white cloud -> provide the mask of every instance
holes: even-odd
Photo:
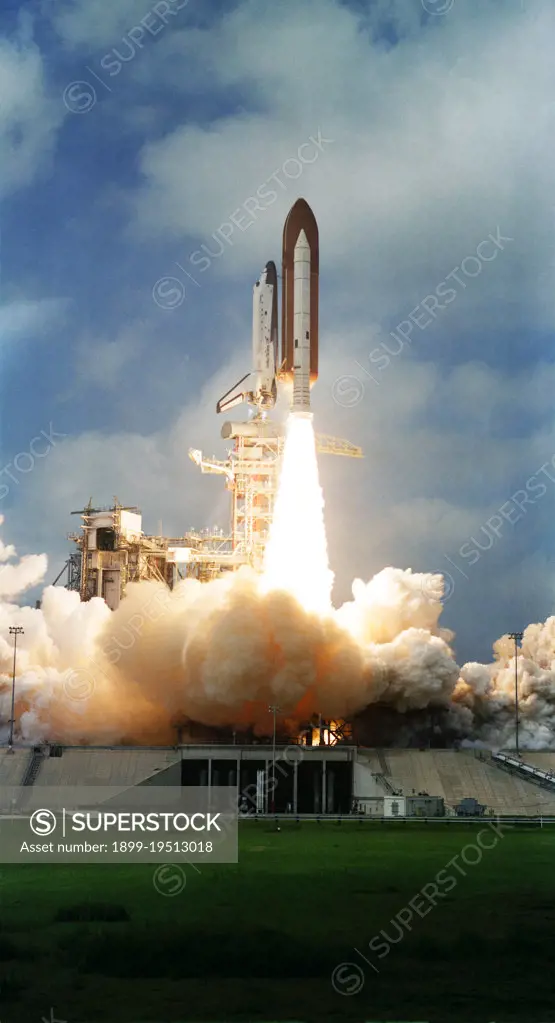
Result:
[[[122,371],[126,369],[130,362],[145,350],[146,340],[141,333],[141,324],[127,327],[113,340],[102,340],[88,334],[79,339],[76,349],[76,367],[78,375],[85,384],[110,389],[117,387],[122,377]]]
[[[140,23],[140,20],[155,6],[155,0],[119,0],[113,3],[107,3],[103,0],[56,0],[55,4],[49,5],[48,11],[57,33],[68,48],[84,47],[91,52],[98,48],[115,46],[128,31]]]
[[[299,193],[307,197],[316,212],[321,230],[322,264],[359,285],[364,272],[377,318],[398,309],[405,293],[410,311],[412,290],[427,294],[498,225],[515,240],[502,269],[478,281],[468,301],[482,308],[488,303],[483,289],[503,291],[529,245],[542,269],[551,261],[552,239],[541,227],[546,215],[547,185],[555,170],[553,132],[548,129],[555,78],[550,45],[555,13],[547,2],[537,0],[538,17],[529,17],[515,4],[501,16],[494,5],[483,5],[478,16],[461,4],[416,34],[414,4],[395,4],[391,8],[404,34],[395,48],[374,39],[387,7],[373,8],[362,28],[354,12],[329,0],[262,4],[247,0],[209,31],[176,31],[162,40],[158,53],[168,65],[176,89],[193,94],[204,88],[242,91],[259,110],[232,114],[205,127],[189,123],[142,149],[143,186],[137,194],[134,227],[142,237],[184,235],[192,253],[203,240],[214,247],[211,235],[279,168],[284,189],[274,186],[279,197],[244,234],[236,227],[228,250],[216,263],[218,272],[236,274],[264,259],[271,238],[277,251],[283,215]],[[335,142],[296,180],[286,179],[282,166],[318,128]],[[545,315],[544,302],[554,312],[547,288],[539,305],[536,280],[522,279],[518,288],[536,320]],[[188,72],[176,78],[177,53]]]
[[[225,457],[225,444],[217,438],[221,423],[215,414],[215,400],[242,375],[238,359],[235,365],[226,367],[203,387],[195,402],[190,404],[168,429],[146,436],[136,432],[91,432],[58,440],[44,459],[36,462],[32,473],[17,478],[17,484],[11,485],[17,512],[6,509],[5,537],[27,550],[44,549],[60,567],[65,549],[64,538],[69,529],[78,529],[80,520],[70,518],[70,511],[84,507],[90,495],[96,505],[108,505],[116,494],[124,504],[136,504],[142,509],[144,532],[157,533],[160,519],[168,535],[184,534],[188,529],[215,525],[227,529],[230,519],[229,496],[223,485],[223,477],[203,476],[187,455],[190,447],[203,449],[207,456]],[[40,504],[41,514],[37,518],[36,509]]]
[[[54,299],[26,300],[22,299],[8,302],[0,306],[0,343],[16,340],[21,337],[30,337],[40,335],[60,321],[64,317],[67,307],[67,299]]]
[[[57,132],[65,113],[62,103],[49,97],[45,79],[44,61],[39,50],[30,37],[24,26],[13,38],[0,38],[0,151],[2,155],[0,163],[0,198],[12,191],[30,184],[51,155]]]

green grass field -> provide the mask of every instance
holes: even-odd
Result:
[[[555,830],[519,828],[509,832],[474,865],[462,863],[460,850],[476,843],[477,829],[470,826],[291,823],[276,833],[274,824],[247,822],[240,825],[240,862],[236,865],[186,867],[186,885],[178,895],[162,896],[153,885],[153,866],[10,866],[0,869],[0,1016],[2,1023],[38,1023],[54,1009],[54,1018],[73,1023],[130,1023],[134,1021],[335,1021],[394,1020],[513,1021],[532,1023],[555,1018],[553,926],[555,919]],[[384,939],[371,951],[368,944],[384,930],[389,940],[400,935],[392,920],[441,869],[458,881],[434,906],[417,898],[423,917],[415,911],[409,931],[380,959]],[[349,990],[362,983],[360,993],[342,995],[333,989],[331,975],[344,962],[358,964],[335,973],[336,986]],[[91,916],[116,919],[89,919],[83,905],[105,904]],[[496,836],[490,831],[484,841],[492,845]],[[455,856],[460,869],[446,864]],[[354,949],[369,959],[378,973]]]

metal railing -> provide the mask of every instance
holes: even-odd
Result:
[[[34,783],[42,765],[44,760],[44,757],[41,749],[36,747],[32,751],[21,784],[23,787],[32,786]]]
[[[542,816],[512,815],[480,816],[476,817],[458,816],[428,817],[408,816],[380,816],[349,814],[254,814],[239,814],[239,821],[289,823],[311,822],[318,823],[341,823],[346,822],[354,824],[390,824],[395,823],[412,824],[444,824],[452,827],[477,824],[484,825],[500,823],[507,825],[528,825],[542,827],[546,825],[555,824],[555,815]]]
[[[497,766],[503,767],[521,776],[544,785],[555,788],[555,773],[552,771],[545,771],[514,756],[502,753],[493,753],[490,760]]]

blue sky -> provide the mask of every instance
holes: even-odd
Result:
[[[24,554],[46,552],[53,580],[66,556],[73,509],[118,498],[143,509],[145,529],[176,531],[229,522],[226,494],[218,480],[201,476],[186,456],[190,446],[223,456],[215,401],[249,367],[251,288],[267,258],[280,259],[282,222],[291,204],[302,194],[316,211],[321,236],[321,376],[313,395],[317,429],[363,445],[364,462],[322,458],[321,471],[337,600],[348,599],[352,577],[368,578],[387,565],[450,573],[443,621],[455,631],[458,660],[488,659],[496,637],[550,615],[553,607],[553,507],[555,484],[543,471],[545,491],[525,489],[528,480],[555,456],[553,334],[555,323],[554,76],[551,44],[555,18],[551,0],[356,0],[297,0],[228,2],[100,0],[11,3],[0,14],[0,134],[2,466],[11,465],[42,430],[62,434],[30,471],[1,476],[4,539]],[[198,255],[224,224],[232,225],[223,254],[200,271]],[[430,317],[421,302],[452,287],[455,295]],[[276,197],[248,216],[248,199],[271,187]],[[170,286],[159,281],[176,276],[180,304],[161,309]],[[467,544],[492,542],[472,565]]]

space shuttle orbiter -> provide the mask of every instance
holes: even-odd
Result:
[[[275,263],[270,260],[253,288],[253,371],[247,374],[222,397],[217,405],[217,413],[225,412],[243,401],[257,408],[259,412],[274,408],[277,396],[278,309],[277,300],[277,273]],[[235,393],[250,377],[251,389]]]

